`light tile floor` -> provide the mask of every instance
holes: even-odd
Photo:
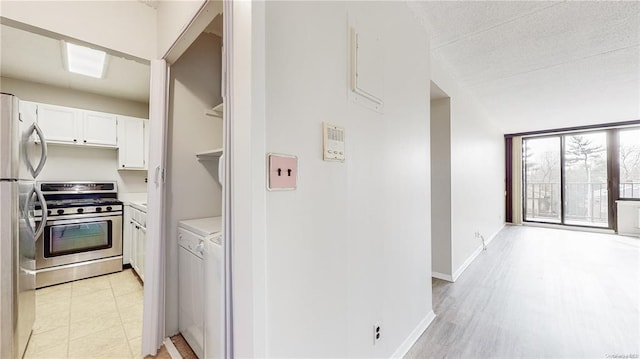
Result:
[[[122,358],[142,358],[141,350],[143,287],[131,269],[120,272],[40,289],[36,291],[36,319],[33,332],[24,357],[25,359],[40,358],[54,359],[61,358],[107,358],[111,359]]]

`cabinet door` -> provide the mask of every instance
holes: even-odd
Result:
[[[118,147],[119,169],[145,169],[145,120],[137,118],[122,116],[118,116],[117,125],[118,123]]]
[[[117,127],[116,116],[112,114],[89,111],[83,111],[83,144],[95,145],[110,146],[117,147]]]
[[[145,255],[146,233],[146,228],[141,226],[138,232],[138,256],[137,261],[138,259],[139,274],[140,278],[144,281],[144,270],[145,264],[144,260]]]
[[[137,272],[139,271],[138,267],[137,258],[137,253],[138,233],[138,229],[137,231],[135,222],[131,221],[130,222],[130,230],[131,234],[130,241],[131,239],[130,246],[130,253],[129,260],[131,265],[133,269]]]
[[[127,205],[128,206],[124,206],[123,217],[123,247],[122,245],[123,251],[123,264],[131,264],[131,258],[132,228],[131,207]]]
[[[37,113],[37,121],[44,134],[48,142],[71,143],[78,143],[81,139],[81,115],[79,110],[60,106],[42,104],[38,104]]]

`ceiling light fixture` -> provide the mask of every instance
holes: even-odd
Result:
[[[63,53],[64,53],[66,69],[70,72],[92,77],[97,78],[102,78],[106,71],[106,53],[103,51],[93,49],[83,46],[68,43],[63,41]]]

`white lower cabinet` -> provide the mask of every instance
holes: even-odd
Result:
[[[125,213],[125,224],[123,232],[124,232],[125,242],[124,249],[125,247],[125,264],[128,262],[142,280],[144,281],[144,258],[146,238],[146,213],[130,206],[127,206]],[[128,211],[129,216],[126,215]],[[129,249],[127,254],[127,248]]]
[[[146,234],[146,227],[139,226],[137,233],[137,247],[136,254],[137,272],[140,277],[144,282],[144,256],[145,252]]]
[[[123,212],[123,224],[122,226],[123,232],[122,236],[123,240],[123,246],[122,244],[123,252],[123,264],[130,264],[131,255],[131,251],[132,225],[132,220],[131,213],[132,209],[130,205],[125,205]]]

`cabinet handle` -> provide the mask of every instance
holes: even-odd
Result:
[[[73,142],[77,142],[77,139],[73,139]]]
[[[84,143],[87,143],[87,140],[83,140]]]
[[[125,165],[123,163],[122,167],[125,168]]]

